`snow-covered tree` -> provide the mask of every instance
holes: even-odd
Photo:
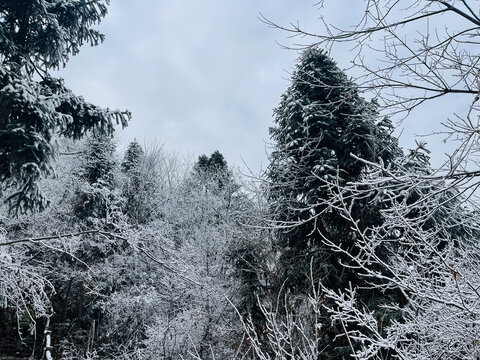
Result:
[[[108,1],[103,0],[83,1],[63,0],[57,1],[30,0],[26,1],[9,0],[0,3],[0,109],[0,179],[4,193],[3,200],[8,202],[13,213],[23,213],[28,210],[43,209],[47,202],[39,191],[38,182],[40,178],[52,172],[51,161],[56,152],[53,140],[54,135],[69,138],[80,139],[89,129],[108,136],[113,133],[114,122],[121,123],[124,127],[131,115],[127,112],[113,111],[100,108],[87,102],[65,87],[62,79],[51,77],[50,71],[65,65],[69,57],[78,53],[81,45],[88,43],[95,46],[103,40],[103,35],[91,27],[96,24],[106,15]]]
[[[85,146],[83,162],[79,171],[79,180],[78,184],[77,195],[74,201],[74,212],[80,220],[88,220],[88,225],[92,226],[98,219],[105,223],[101,227],[104,227],[109,223],[113,226],[121,212],[122,204],[117,176],[118,168],[115,151],[116,147],[112,139],[102,135],[93,135],[88,137]]]
[[[163,216],[155,222],[157,229],[162,228],[164,232],[161,239],[153,240],[151,244],[144,243],[157,260],[161,258],[168,267],[158,266],[158,271],[167,274],[156,278],[167,287],[153,296],[145,296],[155,303],[160,303],[164,305],[150,315],[150,322],[146,322],[147,326],[147,338],[142,341],[146,348],[142,351],[143,357],[151,359],[186,358],[231,358],[241,343],[241,329],[239,321],[228,299],[238,303],[237,281],[233,276],[233,265],[229,258],[231,247],[240,239],[250,236],[247,229],[241,225],[239,219],[244,215],[245,207],[238,192],[239,188],[225,163],[225,169],[210,169],[216,171],[199,172],[196,164],[184,182],[170,193],[163,202],[162,212]],[[228,169],[230,182],[224,174]]]
[[[381,291],[397,288],[404,293],[405,303],[391,304],[390,309],[402,313],[402,320],[383,323],[371,313],[361,296],[361,290],[355,287],[335,291],[331,288],[323,288],[326,305],[334,321],[345,324],[344,333],[356,346],[353,356],[358,359],[382,359],[390,357],[402,359],[476,359],[479,353],[478,342],[478,236],[478,60],[476,35],[479,29],[478,5],[472,1],[395,1],[367,1],[357,24],[336,25],[333,19],[324,19],[325,28],[316,34],[303,30],[298,24],[288,28],[293,34],[309,37],[316,45],[331,48],[340,43],[352,46],[352,72],[362,84],[362,90],[379,96],[381,109],[405,115],[404,125],[408,127],[409,121],[419,121],[410,112],[418,107],[429,112],[428,106],[437,106],[439,98],[446,100],[450,97],[465,98],[465,106],[447,118],[438,120],[445,126],[424,131],[438,131],[445,135],[447,158],[443,166],[431,169],[427,164],[422,144],[408,156],[396,159],[394,166],[364,158],[365,175],[348,183],[330,181],[324,204],[337,213],[348,223],[356,237],[354,252],[347,252],[325,236],[322,241],[339,255],[350,257],[349,265],[369,282],[371,287]],[[369,198],[368,207],[381,203],[378,223],[361,228],[350,205],[354,200]],[[321,5],[336,5],[326,0]]]
[[[142,147],[135,138],[134,141],[130,143],[125,153],[124,158],[121,165],[122,171],[127,172],[139,166],[143,159],[145,155],[145,153]]]
[[[371,160],[383,159],[388,162],[399,153],[396,143],[389,135],[387,121],[379,123],[375,104],[367,101],[360,97],[356,87],[328,56],[324,51],[314,48],[303,53],[292,76],[292,83],[282,97],[281,103],[275,111],[275,127],[271,127],[272,138],[275,142],[267,175],[270,182],[269,195],[272,203],[275,220],[284,229],[279,231],[279,241],[285,250],[284,259],[286,266],[284,278],[300,287],[302,279],[308,279],[309,255],[318,250],[317,232],[329,233],[340,241],[347,241],[344,227],[336,214],[322,214],[322,221],[315,221],[324,210],[320,203],[327,195],[324,185],[326,181],[337,179],[342,184],[360,178],[365,165],[355,157]],[[304,266],[300,265],[300,258],[305,258]],[[292,273],[292,267],[297,268]]]
[[[324,203],[331,195],[326,184],[333,182],[344,184],[361,179],[366,168],[365,163],[360,160],[390,162],[401,154],[396,141],[390,135],[391,129],[388,119],[379,120],[375,102],[369,102],[360,96],[357,86],[342,72],[323,50],[314,47],[302,53],[292,77],[292,83],[282,97],[281,103],[274,113],[275,126],[271,130],[274,146],[267,174],[269,182],[268,194],[280,253],[279,268],[280,274],[276,288],[278,292],[283,286],[295,293],[305,292],[310,286],[309,275],[329,288],[338,289],[348,287],[349,283],[359,285],[364,282],[348,265],[350,258],[337,254],[324,244],[325,237],[348,252],[355,246],[356,237],[350,226],[336,209],[327,207]],[[330,319],[324,311],[322,338],[325,358],[343,358],[350,350],[347,342],[337,337],[338,329],[329,325]],[[369,196],[348,202],[361,229],[379,221],[378,208],[366,205]],[[372,293],[364,292],[365,301],[372,298]],[[313,274],[309,274],[312,259],[314,259]]]
[[[383,359],[387,357],[403,359],[476,359],[479,353],[478,340],[478,315],[480,300],[478,294],[480,265],[478,255],[479,225],[476,204],[465,197],[455,185],[434,174],[425,164],[425,157],[420,148],[399,161],[395,168],[385,168],[381,164],[369,163],[370,171],[362,181],[345,185],[331,184],[331,196],[327,203],[338,211],[350,224],[357,237],[354,252],[347,252],[325,237],[324,242],[335,252],[351,258],[351,265],[374,288],[383,292],[393,288],[399,289],[405,298],[402,304],[384,304],[386,309],[401,312],[402,318],[385,324],[374,315],[359,295],[362,290],[353,286],[346,289],[330,289],[322,287],[325,299],[325,306],[333,320],[345,324],[343,335],[356,345],[355,357],[359,359]],[[346,201],[347,197],[362,197],[371,192],[377,194],[370,202],[380,201],[390,204],[380,211],[382,223],[371,226],[367,231],[360,229]]]
[[[125,199],[124,212],[129,219],[128,221],[133,224],[145,224],[152,221],[161,216],[160,207],[162,200],[168,192],[168,184],[163,183],[162,174],[167,176],[171,169],[165,169],[162,163],[168,156],[162,152],[162,148],[155,145],[150,146],[145,152],[135,139],[127,148],[122,164],[122,171],[124,176],[122,188],[122,194]]]

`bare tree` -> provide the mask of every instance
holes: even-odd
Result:
[[[357,294],[361,289],[352,288],[343,290],[322,288],[326,307],[334,321],[339,321],[345,324],[344,334],[355,344],[355,358],[360,359],[381,359],[385,358],[412,359],[477,359],[480,351],[479,342],[480,279],[478,275],[480,268],[478,211],[473,209],[457,190],[442,179],[428,176],[425,172],[415,171],[405,164],[398,164],[398,168],[385,173],[385,169],[372,165],[371,171],[360,183],[343,186],[333,183],[327,185],[331,191],[329,206],[339,212],[351,225],[351,229],[357,238],[355,251],[349,253],[324,237],[325,242],[335,251],[349,257],[353,261],[349,264],[370,282],[371,287],[385,291],[394,288],[398,289],[406,296],[403,304],[383,304],[387,311],[400,313],[402,318],[386,322],[374,316],[365,304],[360,301]],[[388,204],[381,213],[384,222],[368,229],[360,229],[349,205],[353,200],[368,193],[376,195],[370,201]]]
[[[312,279],[312,292],[308,295],[299,295],[293,296],[287,292],[280,294],[276,302],[265,303],[258,300],[260,310],[265,319],[265,329],[263,333],[259,333],[258,328],[252,318],[244,318],[238,313],[243,325],[248,343],[253,354],[251,358],[262,360],[285,359],[318,360],[323,350],[320,345],[323,329],[321,318],[323,300],[320,287],[314,284]],[[279,298],[283,295],[283,299]]]
[[[432,171],[426,164],[422,149],[417,149],[408,156],[399,158],[388,168],[378,163],[368,162],[362,178],[358,182],[342,183],[338,178],[332,180],[322,179],[322,189],[330,195],[320,200],[324,210],[309,220],[320,222],[326,214],[334,212],[349,224],[351,236],[356,239],[351,248],[345,249],[318,229],[315,230],[332,252],[336,252],[343,267],[355,272],[365,280],[360,287],[352,282],[349,287],[337,288],[329,287],[321,281],[311,286],[311,294],[298,294],[295,299],[286,297],[284,309],[273,304],[259,303],[267,323],[266,342],[250,320],[244,322],[246,335],[258,359],[316,359],[325,357],[319,343],[318,331],[323,326],[332,326],[339,330],[334,340],[342,339],[350,346],[352,359],[422,359],[478,359],[480,352],[480,329],[479,325],[480,299],[480,250],[479,246],[480,228],[477,209],[474,202],[467,200],[462,192],[441,176],[432,175]],[[358,222],[354,204],[360,200],[365,206],[381,208],[379,215],[382,220],[365,227]],[[381,304],[382,311],[376,311],[365,299],[365,293],[387,293],[393,290],[400,292],[403,298],[400,303],[393,298]],[[331,322],[327,325],[319,322],[319,313],[329,313]]]
[[[360,89],[370,96],[375,96],[387,114],[400,114],[403,118],[408,116],[412,110],[440,98],[456,96],[466,96],[463,110],[439,120],[443,125],[442,130],[430,129],[444,135],[445,141],[450,140],[455,144],[442,168],[443,175],[458,180],[462,179],[471,184],[471,178],[480,175],[471,169],[478,167],[478,161],[479,97],[479,62],[478,51],[480,28],[480,15],[477,2],[468,0],[369,0],[364,2],[364,8],[357,21],[344,27],[329,23],[331,19],[321,18],[322,29],[318,31],[309,31],[296,22],[284,27],[262,16],[267,24],[303,39],[300,47],[318,46],[331,49],[339,45],[350,47],[351,72]],[[320,15],[326,6],[336,6],[327,0],[317,2]]]
[[[354,46],[352,65],[360,69],[356,82],[365,89],[373,90],[384,100],[384,104],[397,110],[410,110],[428,100],[449,94],[470,94],[474,100],[479,91],[478,80],[479,68],[476,47],[479,43],[480,17],[475,1],[435,0],[410,0],[406,1],[382,0],[365,1],[364,13],[359,22],[344,29],[327,23],[327,19],[322,19],[324,30],[318,33],[312,33],[305,30],[300,26],[292,23],[290,27],[285,27],[263,18],[266,23],[296,35],[310,38],[315,45],[321,45],[329,48],[338,43],[347,42]],[[378,60],[372,63],[364,61],[367,56],[370,60],[373,54]],[[322,9],[329,0],[322,0],[318,4]]]

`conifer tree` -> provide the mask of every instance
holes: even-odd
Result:
[[[97,272],[118,257],[124,256],[124,251],[131,251],[121,239],[103,237],[94,233],[83,235],[74,242],[75,246],[70,249],[71,254],[67,257],[62,253],[49,256],[55,259],[58,273],[51,276],[57,292],[52,298],[54,315],[51,320],[52,324],[68,324],[68,333],[64,328],[57,330],[62,334],[66,349],[70,347],[80,354],[88,350],[84,343],[92,326],[96,329],[96,346],[101,347],[103,333],[103,318],[105,311],[101,306],[101,299],[107,299],[114,291],[114,282],[101,275],[93,278],[88,274]],[[72,195],[70,213],[62,214],[70,218],[70,228],[81,230],[100,230],[118,233],[123,220],[122,211],[123,199],[120,192],[118,179],[119,165],[116,159],[116,147],[112,137],[98,134],[89,134],[85,142],[80,168],[76,173],[75,188]],[[58,212],[53,206],[49,212]],[[88,266],[79,266],[79,264],[88,264]]]
[[[342,258],[323,243],[325,238],[344,249],[351,249],[356,241],[348,223],[339,213],[325,205],[331,193],[331,184],[343,185],[361,178],[365,163],[361,160],[389,162],[401,154],[396,141],[390,135],[390,123],[387,118],[379,122],[375,103],[367,101],[359,95],[357,88],[327,55],[323,50],[312,48],[303,53],[292,76],[292,83],[282,97],[279,107],[274,110],[274,127],[269,130],[275,143],[267,173],[270,184],[268,194],[277,227],[277,242],[281,255],[279,263],[280,270],[277,291],[283,287],[295,293],[304,292],[310,288],[310,275],[330,289],[339,289],[363,283],[354,270],[348,267],[348,258]],[[332,327],[328,317],[325,313],[323,338],[326,358],[339,359],[347,355],[350,350],[345,338],[336,338],[339,330]],[[365,228],[367,224],[380,220],[378,209],[366,206],[367,200],[356,199],[349,204],[360,226]]]
[[[115,159],[115,152],[116,148],[114,143],[110,137],[104,136],[92,135],[87,140],[83,167],[79,174],[82,184],[77,194],[77,198],[74,209],[76,216],[83,220],[87,220],[90,225],[98,220],[107,221],[107,217],[116,207],[119,212],[121,200],[116,192],[115,172],[117,167],[117,163]]]
[[[103,39],[103,35],[91,27],[96,24],[106,15],[108,0],[77,1],[69,0],[48,1],[40,0],[8,0],[0,2],[0,179],[4,193],[4,199],[14,213],[22,213],[31,210],[42,210],[47,202],[40,192],[37,183],[40,178],[52,172],[51,160],[55,153],[53,138],[57,136],[75,139],[81,138],[89,130],[93,130],[101,134],[112,135],[114,122],[121,123],[124,127],[131,116],[128,112],[112,111],[100,108],[87,102],[66,88],[62,79],[51,77],[50,71],[65,65],[71,55],[76,55],[83,44],[98,45]]]
[[[227,163],[222,154],[217,149],[209,157],[204,154],[199,157],[193,168],[193,174],[199,179],[204,182],[205,185],[213,191],[221,190],[226,187],[229,191],[225,192],[228,194],[236,191],[236,186],[234,183],[232,175]]]
[[[134,141],[130,143],[128,147],[124,156],[124,159],[121,165],[122,171],[126,173],[130,171],[131,169],[138,168],[141,163],[144,159],[145,153],[142,147],[135,138]]]
[[[313,48],[302,54],[292,78],[292,84],[283,95],[280,105],[274,112],[276,125],[269,130],[275,143],[267,175],[270,181],[269,195],[277,222],[285,228],[279,231],[280,243],[285,252],[283,259],[298,269],[290,274],[285,274],[293,286],[301,286],[306,274],[301,274],[301,270],[308,272],[308,267],[298,271],[299,261],[308,264],[310,256],[316,253],[321,242],[317,233],[334,235],[338,241],[348,241],[348,229],[342,229],[341,220],[334,215],[322,214],[324,208],[321,203],[328,195],[327,182],[337,182],[341,185],[359,179],[365,165],[359,158],[371,161],[381,159],[386,162],[400,154],[397,144],[389,135],[389,123],[387,119],[377,124],[377,114],[374,103],[368,102],[359,96],[357,88],[326,54],[321,50]]]
[[[151,159],[157,155],[153,154],[146,155],[141,145],[135,140],[129,144],[125,153],[123,161],[121,165],[122,171],[125,176],[122,191],[125,201],[124,212],[132,223],[139,224],[145,223],[155,218],[156,214],[154,201],[156,201],[155,196],[159,187],[156,159]]]
[[[217,175],[223,172],[223,173],[228,172],[228,166],[226,161],[221,153],[217,150],[211,154],[210,157],[204,154],[199,156],[197,161],[193,167],[195,173],[201,176]]]

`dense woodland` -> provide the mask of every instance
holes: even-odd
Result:
[[[480,27],[479,2],[471,1],[367,1],[363,20],[351,31],[328,26],[323,33],[312,34],[295,25],[287,28],[263,19],[270,25],[312,41],[302,48],[289,84],[272,115],[270,164],[264,173],[247,177],[228,165],[220,150],[199,156],[191,163],[156,146],[131,142],[123,153],[116,148],[114,125],[127,126],[132,119],[129,111],[110,111],[85,101],[67,88],[62,79],[51,77],[51,71],[65,65],[83,44],[99,45],[104,37],[93,28],[107,13],[108,0],[1,0],[0,5],[0,289],[0,359],[256,359],[260,360],[379,359],[479,359],[480,353],[480,227],[478,194],[479,75],[477,44]],[[399,147],[392,119],[399,115],[409,122],[413,110],[443,96],[465,96],[465,112],[438,121],[445,123],[445,141],[456,140],[446,162],[440,168],[431,167],[428,147],[421,141],[414,150]],[[327,50],[339,42],[351,43],[355,50],[352,69],[360,74],[355,79],[339,68]],[[363,58],[364,44],[380,43],[380,65],[367,63]],[[439,17],[457,19],[458,28],[423,30],[425,20],[435,27]],[[404,31],[416,38],[408,43]]]

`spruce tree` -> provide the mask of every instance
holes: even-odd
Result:
[[[98,45],[103,39],[103,35],[91,27],[96,24],[106,15],[108,0],[77,1],[69,0],[5,0],[0,3],[0,180],[4,193],[4,199],[14,213],[43,209],[47,202],[40,192],[37,183],[40,178],[52,172],[51,161],[56,152],[53,140],[55,136],[77,139],[81,138],[90,129],[102,134],[111,135],[114,130],[114,122],[121,123],[124,127],[131,116],[128,112],[112,111],[100,108],[87,102],[66,88],[62,79],[52,77],[50,71],[65,65],[71,55],[76,55],[83,44]]]
[[[279,107],[274,110],[274,126],[270,130],[274,145],[267,174],[270,183],[268,195],[277,229],[276,234],[280,254],[277,292],[282,288],[295,293],[306,293],[311,285],[310,276],[332,289],[343,289],[351,284],[355,287],[362,284],[362,280],[352,268],[342,266],[349,263],[349,258],[340,256],[323,243],[325,238],[347,251],[354,247],[355,237],[348,222],[343,219],[340,213],[329,209],[325,202],[331,196],[332,184],[342,186],[349,182],[360,180],[366,164],[360,160],[389,162],[401,154],[396,141],[390,136],[391,126],[387,118],[379,121],[375,103],[367,101],[360,96],[358,89],[327,55],[323,50],[312,48],[302,53],[292,77],[292,83],[282,97]],[[336,337],[341,331],[333,326],[327,314],[323,314],[325,327],[321,346],[325,346],[325,359],[339,359],[349,354],[349,345],[344,337]],[[377,209],[367,206],[367,199],[356,199],[349,204],[361,228],[381,220]]]
[[[121,165],[123,172],[127,173],[131,170],[139,167],[144,158],[145,154],[143,149],[136,139],[130,143],[125,153],[124,158]]]
[[[155,207],[155,194],[158,190],[159,185],[156,179],[158,176],[156,167],[150,165],[155,165],[154,162],[149,164],[146,161],[148,160],[142,147],[135,139],[129,145],[125,153],[123,161],[121,165],[122,171],[125,176],[122,192],[125,200],[124,212],[132,223],[137,224],[143,224],[154,218],[156,214]]]
[[[77,197],[74,206],[74,212],[78,218],[86,221],[88,226],[101,220],[101,226],[105,226],[104,221],[107,221],[107,216],[116,211],[115,208],[121,209],[121,200],[119,196],[116,192],[115,172],[117,167],[117,163],[115,159],[115,153],[116,147],[111,138],[106,136],[92,135],[87,140],[83,166],[79,174],[81,185],[77,192]],[[108,219],[109,222],[114,219]]]

